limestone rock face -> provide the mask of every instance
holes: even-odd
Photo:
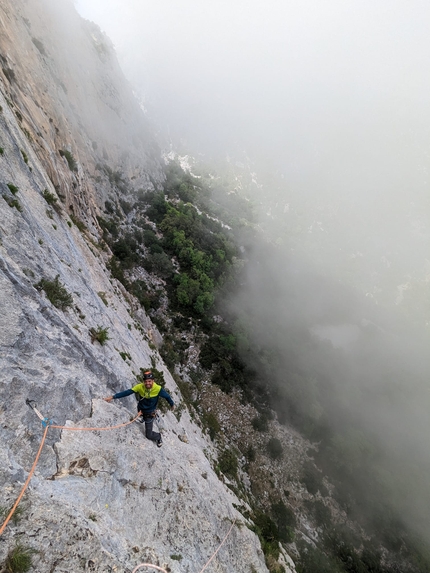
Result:
[[[162,179],[161,165],[142,113],[124,84],[109,43],[97,29],[79,19],[70,3],[57,0],[5,0],[0,7],[0,289],[0,505],[3,512],[13,504],[30,470],[44,432],[40,421],[25,400],[34,400],[41,413],[58,425],[104,427],[126,422],[136,414],[136,401],[131,397],[107,404],[102,398],[135,385],[139,370],[153,365],[165,374],[166,386],[176,403],[181,405],[181,395],[154,345],[155,327],[106,270],[108,254],[97,246],[99,237],[96,217],[105,199],[121,192],[108,178],[109,171],[96,170],[96,162],[110,162],[110,167],[133,179],[136,188],[156,186]],[[139,422],[111,431],[72,431],[50,428],[36,471],[20,507],[24,513],[18,523],[10,522],[0,539],[0,565],[17,542],[35,550],[32,569],[38,573],[130,571],[138,564],[147,560],[174,572],[200,571],[234,523],[225,543],[207,571],[267,572],[259,541],[232,504],[241,503],[215,474],[210,459],[211,447],[183,407],[164,415],[163,448],[145,439]],[[72,298],[63,310],[49,301],[39,281],[56,279]],[[91,338],[90,330],[105,327],[110,337],[104,345]],[[75,171],[57,151],[69,149],[77,163]],[[86,222],[87,229],[80,230],[68,216],[73,213]],[[62,200],[53,208],[42,195],[47,191]]]
[[[0,7],[0,80],[10,109],[17,119],[21,132],[32,145],[22,147],[29,157],[35,154],[42,160],[50,182],[64,199],[65,205],[84,221],[90,229],[97,228],[96,215],[106,199],[111,198],[112,184],[124,197],[129,191],[123,183],[126,178],[133,181],[134,189],[151,189],[163,178],[159,151],[146,120],[128,84],[119,68],[111,42],[95,25],[80,18],[69,0],[5,0]],[[66,157],[59,152],[70,152],[76,164],[74,170],[70,168]]]

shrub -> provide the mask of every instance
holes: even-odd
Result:
[[[260,539],[263,551],[266,557],[271,556],[277,559],[279,555],[279,540],[278,529],[274,521],[266,514],[261,511],[257,511],[254,515],[253,518],[256,528],[256,532]]]
[[[314,510],[315,519],[318,526],[321,526],[325,528],[330,527],[332,522],[332,517],[330,509],[321,502],[323,501],[317,500],[314,505],[315,505]]]
[[[302,544],[300,548],[300,559],[297,568],[298,573],[340,573],[344,571],[343,567],[334,559],[326,556],[321,550],[310,545],[306,545]]]
[[[266,416],[257,416],[252,419],[251,423],[253,427],[256,431],[263,432],[267,432],[268,430],[268,420]]]
[[[3,197],[4,199],[11,208],[15,207],[19,212],[22,212],[22,207],[18,200],[19,199],[13,199],[9,197],[7,197],[3,195]]]
[[[211,412],[207,413],[204,413],[203,417],[202,415],[202,420],[205,427],[208,428],[211,440],[215,440],[214,439],[217,433],[219,433],[220,429],[220,425],[215,415]]]
[[[220,456],[218,460],[221,472],[230,477],[235,478],[237,477],[238,462],[236,457],[233,452],[229,450],[225,450]]]
[[[59,152],[60,156],[65,158],[68,164],[70,170],[75,172],[79,169],[78,168],[76,161],[73,156],[73,155],[70,151],[66,150],[59,150]]]
[[[137,252],[138,248],[137,242],[133,238],[130,234],[126,234],[125,236],[113,243],[111,248],[113,254],[120,263],[123,269],[132,268],[135,264],[139,262],[140,258]]]
[[[116,239],[118,237],[119,233],[118,227],[116,222],[112,220],[108,220],[101,217],[97,215],[97,220],[99,224],[103,231],[103,237],[109,244],[109,239],[108,234],[110,234],[112,238]]]
[[[72,213],[71,215],[70,213],[70,218],[72,221],[81,232],[85,231],[87,228],[85,224],[78,218]]]
[[[256,459],[256,451],[255,449],[251,444],[246,450],[244,454],[248,462],[254,462]]]
[[[19,188],[16,186],[10,183],[8,183],[7,186],[13,195],[16,195],[18,192]]]
[[[281,501],[280,501],[275,504],[272,504],[271,508],[278,531],[278,536],[280,540],[288,543],[293,541],[294,537],[294,528],[296,525],[296,519],[293,511],[289,508]]]
[[[133,208],[132,204],[123,199],[121,199],[120,198],[119,203],[125,215],[127,215],[131,212]]]
[[[308,492],[314,495],[319,491],[323,495],[327,495],[327,490],[322,482],[322,474],[314,464],[310,462],[306,462],[304,465],[301,480],[307,488]]]
[[[37,552],[34,549],[26,547],[19,543],[8,553],[5,563],[5,569],[7,573],[26,573],[31,569],[32,565],[32,555]]]
[[[28,157],[25,151],[21,149],[20,151],[21,151],[22,156],[25,163],[28,164]]]
[[[269,455],[273,460],[278,459],[282,457],[283,451],[282,445],[279,439],[278,438],[274,438],[272,437],[269,441],[267,445],[267,450]]]
[[[125,362],[127,359],[131,361],[131,355],[127,352],[123,351],[119,351],[119,353],[121,357]]]
[[[48,191],[49,190],[45,188],[42,193],[42,195],[47,203],[52,206],[54,206],[57,202],[57,197],[52,193]]]
[[[25,135],[26,135],[27,139],[31,142],[33,142],[33,138],[30,132],[24,127],[22,127],[22,130]],[[26,162],[27,164],[27,161]],[[31,171],[31,168],[30,169]]]
[[[112,277],[116,279],[123,284],[127,290],[130,286],[128,281],[125,276],[124,271],[120,264],[119,260],[114,256],[112,256],[107,265],[107,268],[110,270]]]
[[[35,285],[34,285],[37,290],[44,290],[45,293],[48,299],[54,306],[63,310],[69,307],[73,304],[73,299],[72,295],[68,293],[63,284],[59,280],[59,275],[57,275],[53,281],[46,279],[42,279]]]
[[[141,280],[135,280],[130,286],[130,292],[138,299],[140,304],[147,310],[160,308],[159,307],[161,303],[160,298],[161,294],[161,290],[157,290],[155,291],[149,290],[145,282]]]
[[[105,327],[97,326],[97,328],[92,328],[88,331],[91,337],[91,342],[93,343],[97,340],[102,346],[111,338],[108,336],[108,332],[109,328]]]
[[[3,155],[4,153],[4,148],[2,147],[0,147],[0,155]]]

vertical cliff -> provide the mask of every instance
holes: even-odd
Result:
[[[234,508],[241,503],[213,470],[216,455],[182,403],[180,393],[154,346],[151,321],[110,274],[106,266],[110,254],[102,244],[97,220],[105,201],[125,199],[139,190],[156,188],[164,178],[159,152],[144,116],[119,69],[109,40],[95,27],[79,18],[68,1],[5,0],[0,7],[0,202],[0,486],[0,503],[3,513],[13,504],[31,467],[42,436],[42,425],[25,400],[35,400],[40,411],[56,424],[103,427],[127,422],[136,410],[132,397],[109,405],[100,398],[133,385],[141,368],[152,366],[165,376],[166,385],[178,406],[176,414],[165,414],[164,446],[160,449],[144,438],[140,423],[107,432],[73,432],[50,429],[34,478],[20,506],[23,518],[9,524],[0,541],[0,564],[14,547],[21,545],[33,549],[33,570],[43,573],[89,571],[129,571],[146,560],[172,571],[200,571],[230,530],[228,538],[211,565],[211,571],[267,572],[258,538],[249,528],[251,524]],[[109,337],[103,345],[93,335],[102,329]],[[48,296],[49,284],[55,291]]]

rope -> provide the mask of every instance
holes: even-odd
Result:
[[[49,426],[46,426],[44,432],[40,446],[35,459],[26,481],[22,490],[5,521],[0,529],[0,536],[3,533],[7,525],[15,511],[25,492],[27,488],[32,476],[34,472],[39,458],[48,432]]]
[[[132,573],[135,573],[139,569],[144,566],[153,568],[164,573],[166,573],[168,572],[164,569],[155,565],[146,563],[142,563],[135,568]]]
[[[39,449],[36,456],[25,483],[16,501],[0,529],[0,535],[2,535],[7,525],[12,517],[22,498],[26,490],[33,475],[45,442],[49,428],[62,429],[68,431],[100,431],[116,429],[130,425],[142,414],[138,412],[137,416],[128,422],[108,427],[69,427],[51,424],[49,420],[45,418],[37,411],[35,407],[29,404],[41,420],[44,428],[44,431]],[[230,528],[218,547],[199,573],[201,573],[205,570],[215,557],[218,552],[229,536],[237,520],[234,520]],[[150,567],[164,573],[168,572],[164,569],[156,565],[145,563],[141,563],[134,569],[132,573],[136,573],[141,567]]]
[[[69,431],[102,431],[116,429],[127,426],[133,423],[141,414],[139,411],[135,418],[128,422],[121,424],[113,426],[107,427],[74,427],[55,425],[50,425],[51,428],[61,429]]]
[[[137,416],[130,421],[125,423],[109,427],[93,427],[85,428],[69,427],[50,424],[48,419],[42,417],[39,412],[36,412],[38,416],[42,421],[44,432],[40,446],[33,464],[25,483],[18,497],[9,514],[0,529],[0,536],[1,536],[14,513],[24,494],[34,473],[35,469],[43,448],[49,428],[53,428],[62,429],[68,431],[81,431],[110,430],[124,427],[133,423],[142,413],[138,412]],[[32,410],[36,410],[34,406]]]
[[[216,550],[204,566],[199,573],[203,573],[203,572],[208,566],[215,557],[218,552],[229,536],[236,522],[236,518],[232,524],[229,530],[220,544]],[[147,563],[141,563],[131,572],[134,573],[142,567],[150,567],[162,572],[162,573],[166,573],[168,572],[164,569],[155,565]]]
[[[212,556],[201,570],[199,573],[201,573],[207,568],[210,563],[214,558],[220,549],[227,539],[231,532],[235,524],[236,520],[234,520],[229,530],[219,546]]]

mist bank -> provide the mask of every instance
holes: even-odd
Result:
[[[330,476],[336,486],[334,495],[350,516],[365,524],[366,529],[411,541],[415,538],[423,540],[430,524],[429,500],[426,476],[429,470],[428,417],[430,398],[428,376],[430,361],[428,353],[429,335],[426,329],[413,323],[401,312],[383,307],[349,287],[324,276],[293,255],[285,256],[285,252],[272,244],[255,244],[237,293],[229,307],[236,335],[242,342],[242,357],[267,389],[270,404],[282,423],[293,424],[318,445],[315,458],[320,468]]]

